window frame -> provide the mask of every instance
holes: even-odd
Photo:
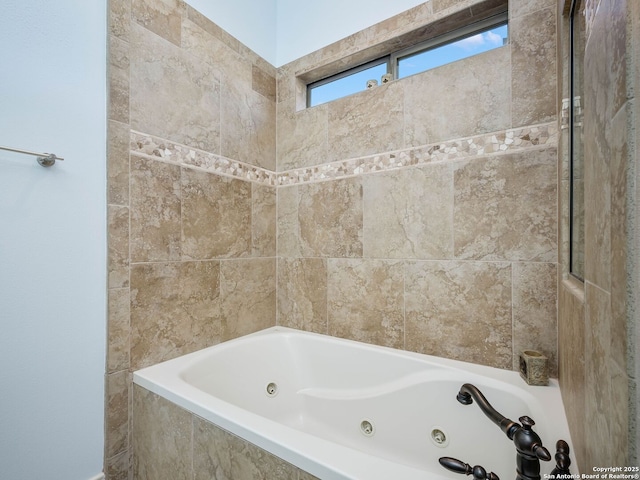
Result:
[[[307,98],[306,100],[307,108],[311,108],[311,95],[312,89],[328,84],[358,73],[373,67],[385,64],[386,62],[387,67],[386,71],[390,74],[390,55],[387,55],[349,69],[314,82],[307,84]],[[344,97],[337,97],[337,98],[313,106],[321,105]]]
[[[399,61],[403,59],[453,43],[493,29],[500,26],[508,25],[508,10],[504,12],[494,15],[443,34],[391,54],[391,62],[393,78],[395,80],[399,79]],[[429,69],[413,74],[414,75],[430,70]],[[477,54],[462,58],[469,58]]]
[[[306,84],[306,108],[310,108],[334,101],[359,92],[354,93],[339,97],[311,106],[312,89],[323,86],[376,66],[386,64],[388,73],[392,74],[392,80],[398,80],[399,66],[399,60],[444,46],[504,25],[509,25],[508,10],[504,11],[481,20],[474,22],[403,49],[398,50],[372,60],[321,79]],[[411,75],[419,74],[431,69],[428,69]],[[366,91],[366,87],[361,90]]]

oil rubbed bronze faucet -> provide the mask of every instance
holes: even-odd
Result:
[[[517,451],[516,460],[516,480],[540,480],[540,460],[548,462],[551,458],[550,452],[542,444],[542,439],[531,429],[535,423],[529,416],[523,416],[519,418],[519,424],[503,416],[494,409],[477,387],[471,384],[463,384],[456,398],[461,404],[468,405],[475,401],[485,415],[503,431],[509,439],[513,441]]]

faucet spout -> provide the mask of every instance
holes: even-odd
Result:
[[[477,387],[468,383],[462,386],[456,398],[462,404],[467,405],[471,404],[475,401],[484,414],[495,424],[512,440],[516,431],[520,426],[519,424],[502,415],[494,409]]]
[[[543,446],[540,437],[531,429],[535,422],[526,415],[519,418],[520,424],[505,417],[495,410],[480,391],[473,384],[463,384],[456,398],[461,404],[468,405],[475,401],[484,414],[506,434],[509,439],[513,441],[516,448],[516,480],[541,480],[540,473],[540,460],[549,461],[551,456],[548,450]]]

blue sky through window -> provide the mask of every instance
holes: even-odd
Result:
[[[398,64],[398,78],[402,78],[434,68],[468,57],[503,46],[506,43],[508,32],[507,24],[487,31],[429,50],[399,59]]]
[[[382,75],[387,73],[387,62],[373,66],[369,68],[316,87],[311,90],[309,106],[315,106],[339,98],[353,94],[366,89],[366,82],[371,79],[376,79],[380,84]]]
[[[507,43],[508,35],[508,25],[504,24],[468,37],[424,51],[409,55],[398,59],[398,65],[397,78],[403,78],[412,75],[500,47]],[[387,73],[387,63],[385,62],[366,69],[328,82],[320,85],[309,87],[309,107],[315,106],[365,90],[367,81],[374,78],[380,85],[382,76]]]

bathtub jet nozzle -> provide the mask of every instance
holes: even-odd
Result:
[[[548,450],[544,447],[540,438],[531,428],[536,423],[528,416],[519,417],[520,424],[505,417],[494,409],[477,387],[467,383],[462,386],[456,398],[460,404],[467,405],[471,404],[475,401],[484,414],[506,434],[509,439],[513,441],[517,451],[516,464],[517,475],[515,480],[540,480],[540,460],[549,461],[551,456]]]

